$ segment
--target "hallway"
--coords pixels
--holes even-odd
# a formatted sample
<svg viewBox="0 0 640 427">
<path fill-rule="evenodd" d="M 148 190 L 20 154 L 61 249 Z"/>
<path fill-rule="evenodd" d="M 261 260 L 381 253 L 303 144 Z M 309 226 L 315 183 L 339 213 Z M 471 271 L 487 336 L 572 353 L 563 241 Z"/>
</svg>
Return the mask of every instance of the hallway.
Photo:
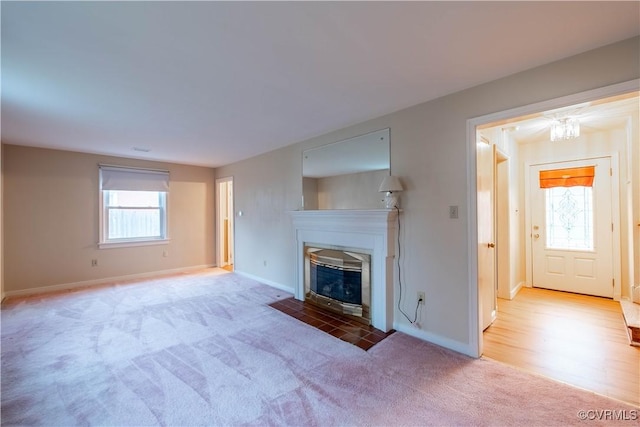
<svg viewBox="0 0 640 427">
<path fill-rule="evenodd" d="M 523 288 L 513 300 L 498 299 L 497 320 L 484 332 L 484 351 L 483 356 L 564 382 L 582 388 L 640 406 L 640 348 L 630 346 L 619 302 L 609 299 L 534 288 Z"/>
</svg>

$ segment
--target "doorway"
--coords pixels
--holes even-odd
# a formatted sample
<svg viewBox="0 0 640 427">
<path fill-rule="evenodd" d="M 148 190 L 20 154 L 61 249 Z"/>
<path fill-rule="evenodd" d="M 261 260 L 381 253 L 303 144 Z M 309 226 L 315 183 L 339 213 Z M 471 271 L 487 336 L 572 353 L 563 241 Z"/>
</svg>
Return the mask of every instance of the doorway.
<svg viewBox="0 0 640 427">
<path fill-rule="evenodd" d="M 217 266 L 232 272 L 234 268 L 234 231 L 233 186 L 233 177 L 216 179 L 217 203 L 216 221 L 217 239 Z"/>
<path fill-rule="evenodd" d="M 496 163 L 497 170 L 507 171 L 509 186 L 499 192 L 507 199 L 506 210 L 501 214 L 507 218 L 495 220 L 496 250 L 497 255 L 496 272 L 503 268 L 505 260 L 509 260 L 507 272 L 496 274 L 498 297 L 512 299 L 522 287 L 532 287 L 531 276 L 532 265 L 527 241 L 531 224 L 526 224 L 524 188 L 513 188 L 518 182 L 522 187 L 529 178 L 525 166 L 589 157 L 582 151 L 587 150 L 591 157 L 608 157 L 612 152 L 603 152 L 592 143 L 599 137 L 591 138 L 586 145 L 571 144 L 567 141 L 561 141 L 538 152 L 537 162 L 525 161 L 526 156 L 511 151 L 505 142 L 522 135 L 523 130 L 539 138 L 544 134 L 549 145 L 549 122 L 553 115 L 580 110 L 588 114 L 592 107 L 626 100 L 628 104 L 635 104 L 635 111 L 630 115 L 637 114 L 638 80 L 624 83 L 469 120 L 469 149 L 470 167 L 469 187 L 477 189 L 477 142 L 480 137 L 487 135 L 508 160 Z M 632 203 L 638 203 L 632 196 L 625 196 L 633 193 L 631 184 L 625 181 L 626 177 L 638 174 L 638 166 L 632 163 L 639 150 L 636 146 L 638 126 L 630 127 L 624 111 L 627 106 L 623 101 L 610 111 L 607 120 L 615 116 L 621 129 L 616 148 L 620 152 L 624 151 L 615 167 L 619 169 L 620 195 L 624 200 L 619 208 L 620 216 L 616 235 L 622 235 L 621 241 L 613 242 L 614 275 L 618 287 L 621 273 L 625 274 L 625 288 L 613 295 L 615 299 L 632 295 L 634 271 L 638 270 L 632 261 L 634 257 L 634 228 Z M 480 287 L 480 246 L 478 238 L 481 234 L 479 218 L 480 197 L 479 191 L 474 191 L 470 197 L 470 218 L 476 219 L 469 224 L 470 256 L 470 295 L 471 325 L 478 333 L 471 340 L 471 349 L 477 348 L 477 356 L 482 355 L 483 351 L 483 297 Z M 602 131 L 600 122 L 592 124 L 586 119 L 583 123 L 583 141 L 590 133 Z M 528 143 L 521 150 L 527 154 L 536 149 L 536 144 Z M 508 250 L 504 250 L 504 242 L 508 242 Z M 538 128 L 533 128 L 536 119 Z M 501 210 L 499 206 L 495 218 Z M 632 132 L 635 136 L 628 139 Z M 497 204 L 501 203 L 498 195 Z"/>
<path fill-rule="evenodd" d="M 495 336 L 505 338 L 510 349 L 516 341 L 525 353 L 535 351 L 554 368 L 566 363 L 566 354 L 545 344 L 556 339 L 554 330 L 558 327 L 545 328 L 544 322 L 532 322 L 524 326 L 517 322 L 530 317 L 520 308 L 522 304 L 528 305 L 533 313 L 539 313 L 542 308 L 534 305 L 557 301 L 553 295 L 545 296 L 545 301 L 531 303 L 531 296 L 552 289 L 574 293 L 556 292 L 560 301 L 562 294 L 577 297 L 577 294 L 604 296 L 614 306 L 620 308 L 616 300 L 634 297 L 634 256 L 634 204 L 639 203 L 632 188 L 640 173 L 636 159 L 640 151 L 637 124 L 629 125 L 638 115 L 638 91 L 630 90 L 612 97 L 618 89 L 609 88 L 612 92 L 602 89 L 597 96 L 573 97 L 572 102 L 560 100 L 546 102 L 542 113 L 520 109 L 521 115 L 493 115 L 492 120 L 478 121 L 473 128 L 476 142 L 476 181 L 484 174 L 479 162 L 483 155 L 478 139 L 495 146 L 494 186 L 476 183 L 477 247 L 477 274 L 478 356 L 483 354 L 483 332 L 487 326 L 486 302 L 492 297 L 486 293 L 485 271 L 492 263 L 486 263 L 480 237 L 488 232 L 495 236 L 495 264 L 494 277 L 497 293 L 496 315 L 486 331 L 492 351 L 496 351 Z M 572 111 L 590 112 L 590 106 L 611 105 L 606 114 L 611 126 L 601 120 L 596 127 L 585 119 L 582 138 L 550 142 L 548 124 L 555 115 Z M 568 240 L 565 229 L 564 243 L 583 247 L 552 247 L 563 239 L 559 230 L 547 230 L 550 213 L 544 208 L 553 202 L 557 205 L 564 199 L 564 206 L 573 202 L 592 209 L 583 213 L 582 233 L 592 241 L 576 242 L 573 233 Z M 540 172 L 564 170 L 580 168 L 592 166 L 594 182 L 575 192 L 564 186 L 557 190 L 540 189 Z M 484 211 L 482 188 L 493 188 L 493 221 L 482 221 Z M 569 226 L 576 225 L 580 213 L 575 208 L 567 212 L 555 212 L 555 216 L 568 215 Z M 510 360 L 508 355 L 501 361 L 535 371 L 540 366 L 540 357 L 528 367 Z M 583 337 L 586 324 L 565 327 L 567 333 Z M 581 322 L 601 328 L 601 317 L 594 313 L 591 318 L 584 316 Z M 604 360 L 611 360 L 610 355 L 602 354 L 593 369 L 607 370 Z M 545 319 L 565 318 L 566 313 L 560 308 L 553 314 L 547 314 Z M 611 331 L 624 335 L 626 331 L 619 322 Z M 546 121 L 546 129 L 535 127 L 532 117 L 541 123 Z M 527 131 L 532 137 L 524 142 L 517 142 Z M 556 242 L 549 243 L 549 233 L 555 233 Z M 479 230 L 487 222 L 494 228 Z M 637 352 L 629 351 L 631 359 L 638 357 Z M 549 277 L 557 279 L 555 284 L 547 281 Z M 531 341 L 536 340 L 529 349 L 525 343 Z M 593 230 L 584 230 L 590 221 Z M 620 279 L 625 273 L 624 289 Z M 616 347 L 616 352 L 629 350 Z M 637 116 L 627 120 L 624 115 Z M 515 298 L 521 290 L 521 298 Z"/>
</svg>

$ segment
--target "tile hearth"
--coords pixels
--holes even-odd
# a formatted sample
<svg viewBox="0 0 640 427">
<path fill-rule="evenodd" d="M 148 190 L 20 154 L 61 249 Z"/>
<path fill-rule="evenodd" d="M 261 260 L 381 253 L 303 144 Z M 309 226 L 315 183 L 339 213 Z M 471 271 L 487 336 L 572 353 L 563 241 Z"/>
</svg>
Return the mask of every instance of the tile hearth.
<svg viewBox="0 0 640 427">
<path fill-rule="evenodd" d="M 270 306 L 307 324 L 323 331 L 335 337 L 359 347 L 366 351 L 385 338 L 395 332 L 393 329 L 386 333 L 371 326 L 365 325 L 338 314 L 329 312 L 322 309 L 311 304 L 303 302 L 292 297 L 286 299 L 274 302 Z"/>
</svg>

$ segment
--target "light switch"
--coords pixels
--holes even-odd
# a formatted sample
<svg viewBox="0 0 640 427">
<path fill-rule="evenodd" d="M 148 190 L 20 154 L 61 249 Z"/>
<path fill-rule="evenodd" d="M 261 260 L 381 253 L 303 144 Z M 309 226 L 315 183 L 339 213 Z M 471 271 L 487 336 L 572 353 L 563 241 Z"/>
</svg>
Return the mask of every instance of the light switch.
<svg viewBox="0 0 640 427">
<path fill-rule="evenodd" d="M 449 218 L 454 219 L 458 219 L 458 207 L 457 205 L 455 206 L 449 206 Z"/>
</svg>

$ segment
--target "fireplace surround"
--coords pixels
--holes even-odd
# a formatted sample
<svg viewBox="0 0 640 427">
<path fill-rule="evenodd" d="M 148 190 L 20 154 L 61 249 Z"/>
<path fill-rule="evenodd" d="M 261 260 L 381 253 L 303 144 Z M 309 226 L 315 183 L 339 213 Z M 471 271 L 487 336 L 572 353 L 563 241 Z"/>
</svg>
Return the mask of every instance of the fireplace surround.
<svg viewBox="0 0 640 427">
<path fill-rule="evenodd" d="M 395 241 L 397 230 L 397 219 L 398 211 L 394 209 L 374 209 L 372 210 L 312 210 L 291 212 L 295 231 L 296 247 L 296 266 L 297 276 L 295 290 L 295 298 L 301 301 L 305 301 L 305 248 L 311 246 L 331 249 L 337 247 L 347 248 L 353 252 L 370 254 L 370 324 L 386 333 L 393 328 L 393 300 Z"/>
</svg>

